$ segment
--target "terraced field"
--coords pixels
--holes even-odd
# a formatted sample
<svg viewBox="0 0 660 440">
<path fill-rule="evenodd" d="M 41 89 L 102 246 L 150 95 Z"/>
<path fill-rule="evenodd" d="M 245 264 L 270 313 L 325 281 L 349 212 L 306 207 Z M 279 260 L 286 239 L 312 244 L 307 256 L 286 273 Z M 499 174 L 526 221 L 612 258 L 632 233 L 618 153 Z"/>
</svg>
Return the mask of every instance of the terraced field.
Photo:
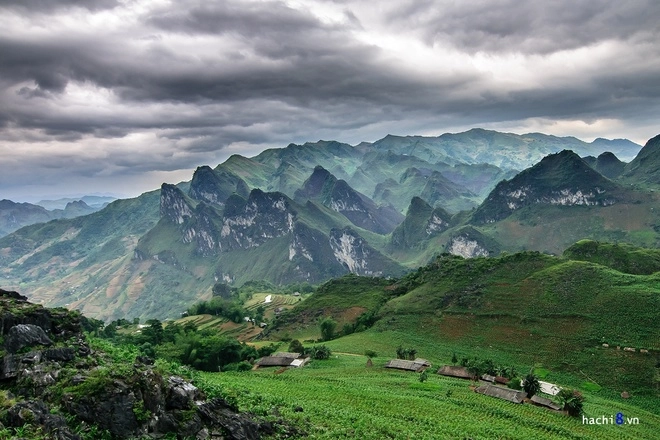
<svg viewBox="0 0 660 440">
<path fill-rule="evenodd" d="M 208 385 L 236 398 L 241 408 L 265 415 L 273 413 L 274 409 L 285 418 L 295 421 L 307 431 L 309 438 L 324 439 L 359 438 L 367 439 L 443 439 L 447 438 L 504 439 L 655 439 L 660 431 L 660 415 L 652 409 L 643 409 L 628 402 L 609 399 L 586 392 L 585 413 L 586 417 L 614 416 L 620 411 L 627 417 L 638 417 L 638 425 L 584 425 L 581 418 L 573 418 L 528 404 L 517 404 L 474 393 L 470 387 L 470 382 L 431 374 L 426 382 L 420 384 L 417 373 L 398 372 L 382 368 L 387 359 L 383 357 L 374 359 L 374 367 L 365 367 L 366 357 L 336 353 L 329 361 L 316 361 L 302 369 L 291 369 L 279 375 L 268 369 L 248 372 L 206 373 L 201 377 Z M 293 410 L 297 407 L 302 408 L 302 412 Z"/>
</svg>

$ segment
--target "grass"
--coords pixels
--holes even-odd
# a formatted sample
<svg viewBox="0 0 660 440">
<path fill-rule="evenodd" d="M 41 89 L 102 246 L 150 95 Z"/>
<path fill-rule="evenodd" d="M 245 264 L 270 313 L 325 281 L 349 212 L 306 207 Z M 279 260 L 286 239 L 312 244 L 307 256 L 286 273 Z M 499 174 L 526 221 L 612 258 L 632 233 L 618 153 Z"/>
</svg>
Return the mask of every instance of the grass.
<svg viewBox="0 0 660 440">
<path fill-rule="evenodd" d="M 284 417 L 297 423 L 309 434 L 309 438 L 326 439 L 350 438 L 377 439 L 396 439 L 419 438 L 424 439 L 459 438 L 488 439 L 496 438 L 519 439 L 649 439 L 654 438 L 660 428 L 660 417 L 656 411 L 645 410 L 630 404 L 586 393 L 585 414 L 590 417 L 615 415 L 619 410 L 627 416 L 639 417 L 641 424 L 633 426 L 599 426 L 583 425 L 581 420 L 529 405 L 518 405 L 474 393 L 469 387 L 470 382 L 430 374 L 426 382 L 420 384 L 416 374 L 382 369 L 387 357 L 374 358 L 374 367 L 366 367 L 366 357 L 335 353 L 329 361 L 316 361 L 304 368 L 288 370 L 281 374 L 274 374 L 273 370 L 266 369 L 241 373 L 203 373 L 203 381 L 214 385 L 236 398 L 240 408 L 264 415 L 272 414 L 274 408 Z M 295 407 L 302 407 L 302 412 L 295 412 Z"/>
</svg>

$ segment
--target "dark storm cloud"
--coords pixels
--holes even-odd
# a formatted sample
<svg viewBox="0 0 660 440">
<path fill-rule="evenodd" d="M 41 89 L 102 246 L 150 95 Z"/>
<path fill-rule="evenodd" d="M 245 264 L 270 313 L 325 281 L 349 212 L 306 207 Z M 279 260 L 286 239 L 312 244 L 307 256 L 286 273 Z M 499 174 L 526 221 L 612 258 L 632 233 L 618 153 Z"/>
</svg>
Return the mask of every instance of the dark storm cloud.
<svg viewBox="0 0 660 440">
<path fill-rule="evenodd" d="M 505 0 L 470 2 L 384 2 L 377 8 L 352 1 L 298 5 L 275 1 L 259 2 L 240 1 L 198 2 L 155 6 L 138 2 L 90 1 L 40 2 L 5 2 L 0 5 L 0 21 L 8 30 L 0 30 L 0 149 L 5 165 L 0 164 L 0 187 L 19 174 L 16 163 L 44 171 L 56 182 L 58 168 L 85 177 L 138 175 L 153 170 L 172 171 L 215 162 L 223 149 L 245 144 L 254 150 L 324 138 L 357 143 L 390 133 L 413 134 L 423 130 L 540 118 L 590 121 L 608 117 L 629 124 L 652 120 L 657 114 L 660 95 L 660 51 L 657 47 L 659 8 L 654 1 L 613 2 L 524 2 Z M 476 54 L 495 61 L 493 71 L 476 67 Z M 522 68 L 511 60 L 511 79 L 506 76 L 507 55 L 522 56 Z M 551 57 L 564 50 L 585 51 L 555 60 Z M 393 49 L 387 39 L 405 41 Z M 327 17 L 322 9 L 331 6 L 335 8 Z M 592 51 L 599 43 L 611 46 Z M 415 55 L 416 45 L 426 51 Z"/>
<path fill-rule="evenodd" d="M 116 0 L 3 0 L 0 7 L 18 10 L 22 12 L 43 13 L 48 13 L 56 10 L 77 7 L 86 9 L 92 11 L 96 11 L 106 9 L 111 9 L 115 7 L 120 3 Z"/>
<path fill-rule="evenodd" d="M 401 29 L 416 26 L 428 43 L 448 42 L 460 49 L 472 51 L 501 52 L 548 53 L 560 50 L 573 49 L 612 39 L 625 40 L 640 38 L 657 42 L 659 33 L 660 6 L 656 0 L 611 1 L 607 0 L 579 1 L 568 0 L 548 1 L 488 0 L 461 2 L 443 2 L 425 0 L 412 2 L 400 7 L 395 7 L 388 15 L 388 23 Z"/>
<path fill-rule="evenodd" d="M 320 22 L 309 15 L 276 1 L 269 1 L 256 3 L 233 1 L 221 2 L 188 2 L 186 9 L 165 9 L 156 11 L 148 18 L 147 23 L 152 24 L 161 29 L 167 31 L 184 32 L 192 34 L 203 33 L 214 34 L 235 33 L 250 37 L 271 37 L 275 35 L 285 35 L 294 32 L 301 34 L 316 30 L 322 26 Z"/>
</svg>

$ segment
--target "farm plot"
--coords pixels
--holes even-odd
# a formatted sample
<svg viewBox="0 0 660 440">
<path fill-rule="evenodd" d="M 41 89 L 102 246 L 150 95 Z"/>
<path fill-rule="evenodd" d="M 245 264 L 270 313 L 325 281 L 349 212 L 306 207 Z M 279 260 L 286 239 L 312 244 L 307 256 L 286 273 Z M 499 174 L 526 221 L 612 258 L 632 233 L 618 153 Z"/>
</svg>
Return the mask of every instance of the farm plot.
<svg viewBox="0 0 660 440">
<path fill-rule="evenodd" d="M 660 417 L 657 413 L 588 395 L 585 407 L 586 415 L 590 417 L 622 411 L 639 418 L 640 425 L 612 426 L 596 426 L 583 424 L 581 420 L 529 405 L 515 404 L 474 393 L 465 381 L 431 375 L 425 383 L 419 383 L 417 374 L 384 370 L 385 358 L 375 358 L 374 367 L 365 367 L 366 357 L 334 355 L 329 361 L 317 361 L 302 369 L 289 370 L 280 375 L 267 370 L 241 373 L 232 372 L 203 374 L 203 380 L 237 399 L 242 409 L 265 415 L 272 414 L 274 406 L 287 419 L 294 420 L 308 432 L 310 438 L 327 439 L 347 438 L 380 439 L 404 439 L 408 438 L 431 439 L 456 438 L 490 439 L 495 438 L 518 439 L 653 439 L 660 428 Z M 303 408 L 302 412 L 293 411 L 297 407 Z"/>
</svg>

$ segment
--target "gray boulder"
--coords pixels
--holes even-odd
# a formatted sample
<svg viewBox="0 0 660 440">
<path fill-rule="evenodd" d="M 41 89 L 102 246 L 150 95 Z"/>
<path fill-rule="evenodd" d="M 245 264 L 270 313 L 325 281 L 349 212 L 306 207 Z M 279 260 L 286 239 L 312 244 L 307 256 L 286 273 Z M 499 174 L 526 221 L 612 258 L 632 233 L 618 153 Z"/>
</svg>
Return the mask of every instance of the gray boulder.
<svg viewBox="0 0 660 440">
<path fill-rule="evenodd" d="M 10 353 L 15 353 L 25 347 L 31 347 L 37 345 L 43 345 L 47 346 L 52 345 L 52 342 L 41 327 L 31 324 L 17 324 L 10 328 L 5 339 L 5 349 Z"/>
</svg>

